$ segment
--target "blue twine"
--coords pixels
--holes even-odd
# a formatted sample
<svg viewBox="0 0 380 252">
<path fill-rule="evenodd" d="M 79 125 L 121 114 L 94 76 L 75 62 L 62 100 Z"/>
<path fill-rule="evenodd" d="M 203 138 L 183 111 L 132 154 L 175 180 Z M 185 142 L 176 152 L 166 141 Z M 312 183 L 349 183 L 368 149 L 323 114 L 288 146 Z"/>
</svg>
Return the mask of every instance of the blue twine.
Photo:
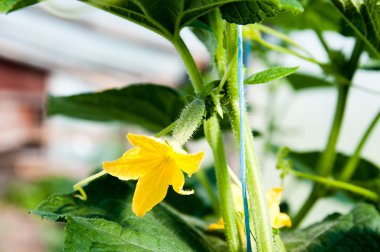
<svg viewBox="0 0 380 252">
<path fill-rule="evenodd" d="M 247 251 L 250 252 L 251 250 L 249 213 L 247 196 L 246 183 L 246 175 L 245 152 L 244 126 L 245 122 L 244 123 L 245 104 L 244 87 L 243 80 L 244 82 L 243 69 L 243 49 L 242 28 L 239 24 L 237 28 L 238 34 L 238 79 L 239 101 L 239 108 L 240 130 L 240 166 L 242 186 L 242 190 L 244 209 L 244 215 L 247 247 Z"/>
</svg>

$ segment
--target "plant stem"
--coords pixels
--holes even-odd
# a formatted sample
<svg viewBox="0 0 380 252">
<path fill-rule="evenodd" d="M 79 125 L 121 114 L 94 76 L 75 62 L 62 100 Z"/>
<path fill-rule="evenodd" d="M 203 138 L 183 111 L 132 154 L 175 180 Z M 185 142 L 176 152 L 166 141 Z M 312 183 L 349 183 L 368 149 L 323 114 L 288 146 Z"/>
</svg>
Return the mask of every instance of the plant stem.
<svg viewBox="0 0 380 252">
<path fill-rule="evenodd" d="M 180 55 L 184 63 L 195 91 L 195 94 L 200 95 L 204 87 L 203 79 L 201 74 L 197 66 L 186 45 L 180 36 L 179 35 L 175 41 L 173 41 L 173 44 Z"/>
<path fill-rule="evenodd" d="M 341 174 L 340 177 L 341 180 L 345 181 L 350 179 L 354 173 L 358 163 L 359 163 L 360 159 L 360 155 L 363 148 L 365 144 L 380 118 L 380 110 L 374 119 L 373 119 L 371 123 L 368 127 L 358 145 L 355 150 L 354 154 L 350 157 L 343 169 Z"/>
<path fill-rule="evenodd" d="M 269 252 L 274 251 L 272 228 L 269 221 L 269 215 L 263 187 L 261 171 L 254 147 L 254 141 L 248 121 L 248 118 L 245 111 L 243 115 L 245 117 L 244 132 L 246 155 L 246 167 L 247 171 L 246 178 L 248 195 L 253 218 L 254 230 L 256 237 L 258 251 Z M 230 76 L 228 83 L 228 100 L 229 98 L 228 110 L 236 142 L 240 144 L 240 132 L 239 128 L 240 124 L 239 116 L 238 89 L 238 76 L 237 61 L 235 61 Z M 227 46 L 228 60 L 232 59 L 236 50 L 237 42 L 237 27 L 234 23 L 227 26 L 227 32 L 228 42 Z"/>
<path fill-rule="evenodd" d="M 229 251 L 242 251 L 239 239 L 239 232 L 237 223 L 237 216 L 234 207 L 233 197 L 231 187 L 228 169 L 222 136 L 218 120 L 215 114 L 214 116 L 204 122 L 204 131 L 208 142 L 213 152 L 215 164 L 215 170 L 216 174 L 220 205 L 220 211 L 221 211 L 225 227 L 225 230 L 229 248 Z"/>
<path fill-rule="evenodd" d="M 158 138 L 162 136 L 166 135 L 174 129 L 177 123 L 177 120 L 176 120 L 165 128 L 163 129 L 154 136 L 157 138 Z"/>
<path fill-rule="evenodd" d="M 338 83 L 337 87 L 338 91 L 338 98 L 332 127 L 331 128 L 327 145 L 324 152 L 321 157 L 317 167 L 320 175 L 326 177 L 330 176 L 335 162 L 337 152 L 336 147 L 341 128 L 350 87 L 359 62 L 360 56 L 363 50 L 363 40 L 357 39 L 349 61 L 348 61 L 346 66 L 342 67 L 341 72 L 344 72 L 345 79 L 336 78 Z M 325 188 L 318 186 L 314 186 L 306 201 L 297 214 L 294 219 L 294 226 L 297 227 L 318 200 L 324 194 Z"/>
<path fill-rule="evenodd" d="M 73 186 L 73 189 L 79 191 L 81 195 L 74 195 L 77 197 L 83 200 L 87 200 L 87 196 L 84 190 L 83 191 L 83 186 L 100 177 L 106 174 L 107 174 L 104 170 L 102 171 L 97 173 L 80 181 Z"/>
<path fill-rule="evenodd" d="M 288 170 L 296 176 L 299 177 L 311 180 L 315 182 L 323 184 L 329 187 L 332 187 L 345 190 L 362 196 L 371 200 L 376 201 L 379 199 L 379 196 L 374 192 L 356 185 L 342 181 L 340 181 L 328 178 L 300 172 L 293 170 Z"/>
<path fill-rule="evenodd" d="M 213 116 L 204 122 L 204 129 L 206 137 L 211 148 L 212 149 L 215 161 L 215 170 L 217 178 L 217 182 L 219 197 L 220 209 L 224 221 L 227 240 L 230 251 L 242 251 L 236 212 L 234 208 L 232 193 L 230 185 L 230 180 L 228 175 L 228 171 L 226 158 L 222 136 L 218 120 L 216 116 Z M 173 43 L 182 58 L 193 85 L 196 94 L 200 95 L 204 88 L 203 78 L 192 57 L 188 49 L 182 39 L 179 36 L 176 41 Z"/>
<path fill-rule="evenodd" d="M 215 59 L 219 75 L 219 76 L 223 76 L 227 64 L 226 57 L 226 52 L 224 47 L 224 43 L 225 21 L 221 18 L 220 10 L 217 8 L 211 12 L 210 19 L 210 24 L 216 36 L 217 40 L 217 45 L 215 55 Z"/>
<path fill-rule="evenodd" d="M 335 115 L 333 120 L 333 124 L 331 128 L 329 136 L 327 145 L 318 165 L 319 173 L 323 176 L 330 176 L 335 161 L 336 155 L 336 147 L 340 133 L 345 111 L 349 90 L 349 85 L 338 85 L 338 99 L 336 107 Z"/>
</svg>

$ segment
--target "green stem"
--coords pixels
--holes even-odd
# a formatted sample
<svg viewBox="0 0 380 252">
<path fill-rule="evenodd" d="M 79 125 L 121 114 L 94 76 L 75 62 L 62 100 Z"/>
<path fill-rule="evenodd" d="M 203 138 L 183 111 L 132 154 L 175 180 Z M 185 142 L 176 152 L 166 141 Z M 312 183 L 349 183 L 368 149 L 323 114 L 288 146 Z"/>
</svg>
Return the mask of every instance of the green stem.
<svg viewBox="0 0 380 252">
<path fill-rule="evenodd" d="M 78 190 L 79 191 L 81 195 L 74 195 L 77 197 L 83 200 L 87 200 L 87 196 L 84 190 L 83 191 L 83 186 L 100 177 L 106 174 L 107 174 L 104 170 L 102 171 L 97 173 L 80 181 L 73 186 L 74 190 Z"/>
<path fill-rule="evenodd" d="M 342 82 L 337 84 L 338 92 L 338 99 L 334 118 L 332 127 L 330 132 L 329 139 L 325 151 L 322 156 L 319 163 L 318 168 L 319 171 L 322 176 L 329 176 L 332 171 L 336 156 L 336 147 L 340 133 L 341 128 L 346 106 L 350 86 L 358 65 L 361 53 L 363 50 L 363 43 L 361 40 L 357 40 L 350 59 L 347 64 L 346 68 L 341 70 L 346 78 L 346 83 Z"/>
<path fill-rule="evenodd" d="M 239 238 L 239 234 L 237 216 L 234 207 L 233 197 L 231 189 L 231 186 L 226 158 L 222 136 L 218 120 L 215 114 L 214 116 L 204 122 L 204 130 L 206 138 L 213 152 L 215 164 L 215 169 L 217 181 L 218 190 L 219 194 L 220 210 L 223 218 L 227 240 L 228 241 L 229 251 L 242 251 L 242 249 Z"/>
<path fill-rule="evenodd" d="M 226 56 L 226 52 L 224 47 L 224 43 L 225 21 L 221 18 L 220 10 L 217 8 L 212 11 L 212 12 L 210 16 L 210 24 L 216 36 L 217 41 L 217 45 L 215 53 L 215 59 L 219 75 L 219 76 L 223 76 L 227 63 Z"/>
<path fill-rule="evenodd" d="M 335 160 L 337 151 L 336 152 L 336 147 L 340 133 L 345 111 L 349 90 L 349 85 L 338 85 L 338 99 L 336 107 L 335 115 L 333 120 L 333 124 L 331 128 L 327 144 L 324 152 L 318 165 L 319 173 L 323 176 L 330 176 Z"/>
<path fill-rule="evenodd" d="M 354 173 L 357 166 L 360 160 L 360 155 L 363 148 L 365 144 L 376 125 L 380 118 L 380 111 L 379 111 L 375 118 L 372 121 L 370 125 L 369 125 L 362 138 L 355 150 L 354 154 L 350 157 L 343 169 L 341 174 L 340 177 L 341 180 L 345 181 L 350 179 Z"/>
<path fill-rule="evenodd" d="M 302 55 L 301 54 L 286 48 L 269 43 L 264 40 L 260 38 L 257 38 L 256 41 L 269 49 L 284 53 L 289 54 L 302 59 L 319 65 L 323 67 L 324 63 L 320 62 L 313 58 Z"/>
<path fill-rule="evenodd" d="M 342 181 L 340 181 L 328 178 L 310 174 L 303 173 L 293 170 L 288 170 L 296 176 L 299 177 L 311 180 L 318 183 L 331 187 L 348 191 L 362 196 L 376 202 L 379 198 L 379 196 L 374 192 L 356 185 Z"/>
<path fill-rule="evenodd" d="M 319 30 L 317 30 L 315 31 L 317 36 L 323 47 L 328 55 L 330 59 L 332 59 L 331 55 L 331 51 L 326 41 L 323 36 L 323 32 Z"/>
<path fill-rule="evenodd" d="M 274 36 L 302 51 L 307 54 L 307 55 L 312 56 L 312 54 L 300 45 L 293 40 L 288 36 L 278 31 L 267 26 L 261 24 L 255 23 L 254 25 L 258 30 Z"/>
<path fill-rule="evenodd" d="M 330 176 L 335 162 L 336 154 L 336 147 L 341 128 L 350 87 L 359 62 L 360 56 L 363 50 L 363 41 L 358 39 L 356 43 L 350 58 L 346 66 L 341 70 L 346 78 L 342 79 L 338 76 L 337 78 L 338 84 L 337 86 L 338 90 L 338 99 L 332 126 L 330 132 L 328 142 L 324 152 L 321 157 L 318 166 L 318 170 L 321 176 Z M 314 186 L 306 201 L 295 218 L 296 222 L 295 221 L 297 227 L 312 208 L 317 200 L 323 195 L 325 189 L 318 186 Z"/>
<path fill-rule="evenodd" d="M 242 250 L 235 210 L 234 207 L 228 172 L 226 159 L 222 137 L 218 120 L 215 115 L 208 120 L 204 122 L 204 129 L 206 137 L 213 151 L 215 162 L 215 171 L 216 173 L 220 205 L 220 209 L 225 224 L 225 228 L 228 244 L 230 251 L 242 251 Z M 192 57 L 188 49 L 181 38 L 179 37 L 173 43 L 182 58 L 193 85 L 196 94 L 200 95 L 204 88 L 203 78 Z"/>
<path fill-rule="evenodd" d="M 256 238 L 258 251 L 269 252 L 274 251 L 274 245 L 273 241 L 272 228 L 269 221 L 269 215 L 263 187 L 261 171 L 255 151 L 253 137 L 246 113 L 244 113 L 245 121 L 245 136 L 244 134 L 246 153 L 246 174 L 247 192 L 249 196 L 249 201 L 252 213 L 254 226 L 254 231 Z M 239 127 L 240 121 L 239 117 L 238 88 L 238 74 L 237 63 L 236 59 L 232 66 L 234 68 L 232 69 L 228 83 L 228 100 L 229 98 L 228 110 L 235 139 L 238 144 L 240 141 L 240 131 Z M 229 38 L 227 46 L 228 59 L 232 60 L 237 47 L 237 27 L 234 23 L 227 26 L 227 37 Z"/>
<path fill-rule="evenodd" d="M 158 138 L 162 136 L 166 135 L 172 131 L 175 127 L 177 123 L 177 120 L 176 120 L 165 128 L 163 129 L 154 136 L 157 138 Z"/>
<path fill-rule="evenodd" d="M 220 83 L 219 84 L 217 88 L 216 93 L 219 94 L 222 90 L 230 74 L 232 69 L 233 63 L 234 62 L 237 60 L 237 52 L 236 52 L 229 65 L 227 69 L 224 73 Z"/>
<path fill-rule="evenodd" d="M 184 63 L 195 91 L 195 94 L 199 95 L 203 91 L 204 85 L 202 76 L 197 66 L 186 45 L 180 36 L 179 35 L 175 41 L 173 41 L 173 44 L 180 55 Z"/>
</svg>

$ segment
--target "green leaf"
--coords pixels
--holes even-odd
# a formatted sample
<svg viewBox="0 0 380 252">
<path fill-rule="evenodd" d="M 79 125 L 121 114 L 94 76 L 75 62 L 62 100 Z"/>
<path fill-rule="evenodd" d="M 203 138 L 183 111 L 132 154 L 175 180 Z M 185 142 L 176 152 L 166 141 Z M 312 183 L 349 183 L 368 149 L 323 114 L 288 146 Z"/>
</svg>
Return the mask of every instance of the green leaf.
<svg viewBox="0 0 380 252">
<path fill-rule="evenodd" d="M 380 58 L 380 0 L 334 0 L 332 1 L 342 14 L 343 18 L 352 30 L 353 29 L 357 36 L 364 41 L 370 54 L 377 58 Z"/>
<path fill-rule="evenodd" d="M 321 222 L 312 225 L 304 229 L 291 232 L 282 233 L 282 239 L 288 252 L 299 252 L 303 251 L 314 252 L 320 251 L 329 252 L 348 252 L 353 251 L 357 252 L 374 251 L 380 251 L 380 215 L 374 206 L 367 204 L 360 204 L 354 208 L 351 212 L 345 215 L 334 214 L 329 216 Z"/>
<path fill-rule="evenodd" d="M 265 19 L 274 16 L 283 11 L 289 12 L 293 14 L 297 14 L 302 13 L 303 9 L 302 5 L 296 0 L 264 0 L 260 1 L 256 0 L 244 0 L 246 1 L 235 3 L 227 4 L 221 7 L 221 12 L 224 19 L 231 23 L 244 24 L 248 24 L 252 23 L 261 22 Z"/>
<path fill-rule="evenodd" d="M 181 110 L 185 104 L 176 91 L 168 87 L 149 84 L 135 84 L 119 89 L 112 89 L 97 93 L 88 93 L 64 97 L 49 96 L 47 103 L 48 115 L 62 115 L 89 120 L 102 121 L 117 121 L 127 123 L 132 123 L 137 124 L 151 131 L 159 131 L 173 122 L 179 115 Z"/>
<path fill-rule="evenodd" d="M 301 91 L 306 89 L 315 88 L 327 88 L 332 87 L 335 85 L 334 84 L 320 77 L 314 76 L 308 74 L 300 73 L 297 73 L 287 76 L 287 79 L 289 83 L 295 91 Z"/>
<path fill-rule="evenodd" d="M 92 250 L 111 251 L 205 251 L 215 251 L 214 244 L 204 235 L 187 222 L 184 217 L 164 203 L 158 205 L 143 217 L 137 217 L 132 213 L 131 204 L 134 188 L 131 183 L 124 182 L 108 175 L 91 183 L 84 188 L 88 196 L 88 201 L 83 201 L 71 195 L 53 195 L 43 202 L 33 213 L 49 220 L 67 222 L 66 230 L 65 251 L 88 251 Z M 215 245 L 219 246 L 224 242 L 220 241 Z"/>
<path fill-rule="evenodd" d="M 268 19 L 268 22 L 286 29 L 293 30 L 297 30 L 312 29 L 318 31 L 327 31 L 325 30 L 340 31 L 341 29 L 341 17 L 338 10 L 334 6 L 329 0 L 311 0 L 304 4 L 304 12 L 296 16 L 292 15 L 291 13 L 285 12 L 281 13 L 275 17 Z"/>
<path fill-rule="evenodd" d="M 0 13 L 7 13 L 35 4 L 44 1 L 42 0 L 2 0 L 0 3 Z"/>
<path fill-rule="evenodd" d="M 178 35 L 181 28 L 191 23 L 191 21 L 205 14 L 213 9 L 217 8 L 225 4 L 243 0 L 178 0 L 174 1 L 160 0 L 138 0 L 134 1 L 122 0 L 79 0 L 81 1 L 103 10 L 107 11 L 141 25 L 165 37 L 170 40 L 172 40 Z"/>
<path fill-rule="evenodd" d="M 263 71 L 256 73 L 253 74 L 245 80 L 244 84 L 258 84 L 270 82 L 287 76 L 290 75 L 298 70 L 298 67 L 290 67 L 292 68 L 283 67 L 275 66 L 277 67 L 272 67 Z"/>
</svg>

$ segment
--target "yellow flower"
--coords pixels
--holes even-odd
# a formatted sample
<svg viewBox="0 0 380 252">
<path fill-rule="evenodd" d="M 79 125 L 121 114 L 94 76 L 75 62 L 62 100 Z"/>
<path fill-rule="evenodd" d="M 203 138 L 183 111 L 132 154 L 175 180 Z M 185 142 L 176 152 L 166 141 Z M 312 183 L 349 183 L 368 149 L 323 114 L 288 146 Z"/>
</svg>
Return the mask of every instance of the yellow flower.
<svg viewBox="0 0 380 252">
<path fill-rule="evenodd" d="M 276 187 L 267 192 L 266 197 L 267 203 L 268 205 L 270 218 L 271 222 L 271 226 L 276 229 L 282 228 L 283 226 L 291 227 L 292 223 L 290 217 L 286 214 L 280 212 L 280 201 L 283 188 L 280 187 Z M 232 191 L 234 199 L 234 203 L 239 216 L 244 216 L 244 209 L 242 197 L 241 188 L 238 188 L 234 183 L 232 186 Z M 219 219 L 217 222 L 209 225 L 208 228 L 210 230 L 224 229 L 224 224 L 223 219 Z"/>
<path fill-rule="evenodd" d="M 266 197 L 267 202 L 269 210 L 270 220 L 271 218 L 271 224 L 273 228 L 278 229 L 284 227 L 284 226 L 291 227 L 292 223 L 290 218 L 287 214 L 283 213 L 280 212 L 280 206 L 279 208 L 283 188 L 279 187 L 276 187 L 267 192 Z"/>
<path fill-rule="evenodd" d="M 143 216 L 165 198 L 170 184 L 176 192 L 183 195 L 188 195 L 193 193 L 193 191 L 184 191 L 183 186 L 185 181 L 183 172 L 187 173 L 189 177 L 198 170 L 204 155 L 203 151 L 195 154 L 188 154 L 178 147 L 172 145 L 157 138 L 142 135 L 128 134 L 127 137 L 133 148 L 128 151 L 120 158 L 114 161 L 103 163 L 103 169 L 112 176 L 115 176 L 122 180 L 138 180 L 132 204 L 132 210 L 138 216 Z"/>
</svg>

